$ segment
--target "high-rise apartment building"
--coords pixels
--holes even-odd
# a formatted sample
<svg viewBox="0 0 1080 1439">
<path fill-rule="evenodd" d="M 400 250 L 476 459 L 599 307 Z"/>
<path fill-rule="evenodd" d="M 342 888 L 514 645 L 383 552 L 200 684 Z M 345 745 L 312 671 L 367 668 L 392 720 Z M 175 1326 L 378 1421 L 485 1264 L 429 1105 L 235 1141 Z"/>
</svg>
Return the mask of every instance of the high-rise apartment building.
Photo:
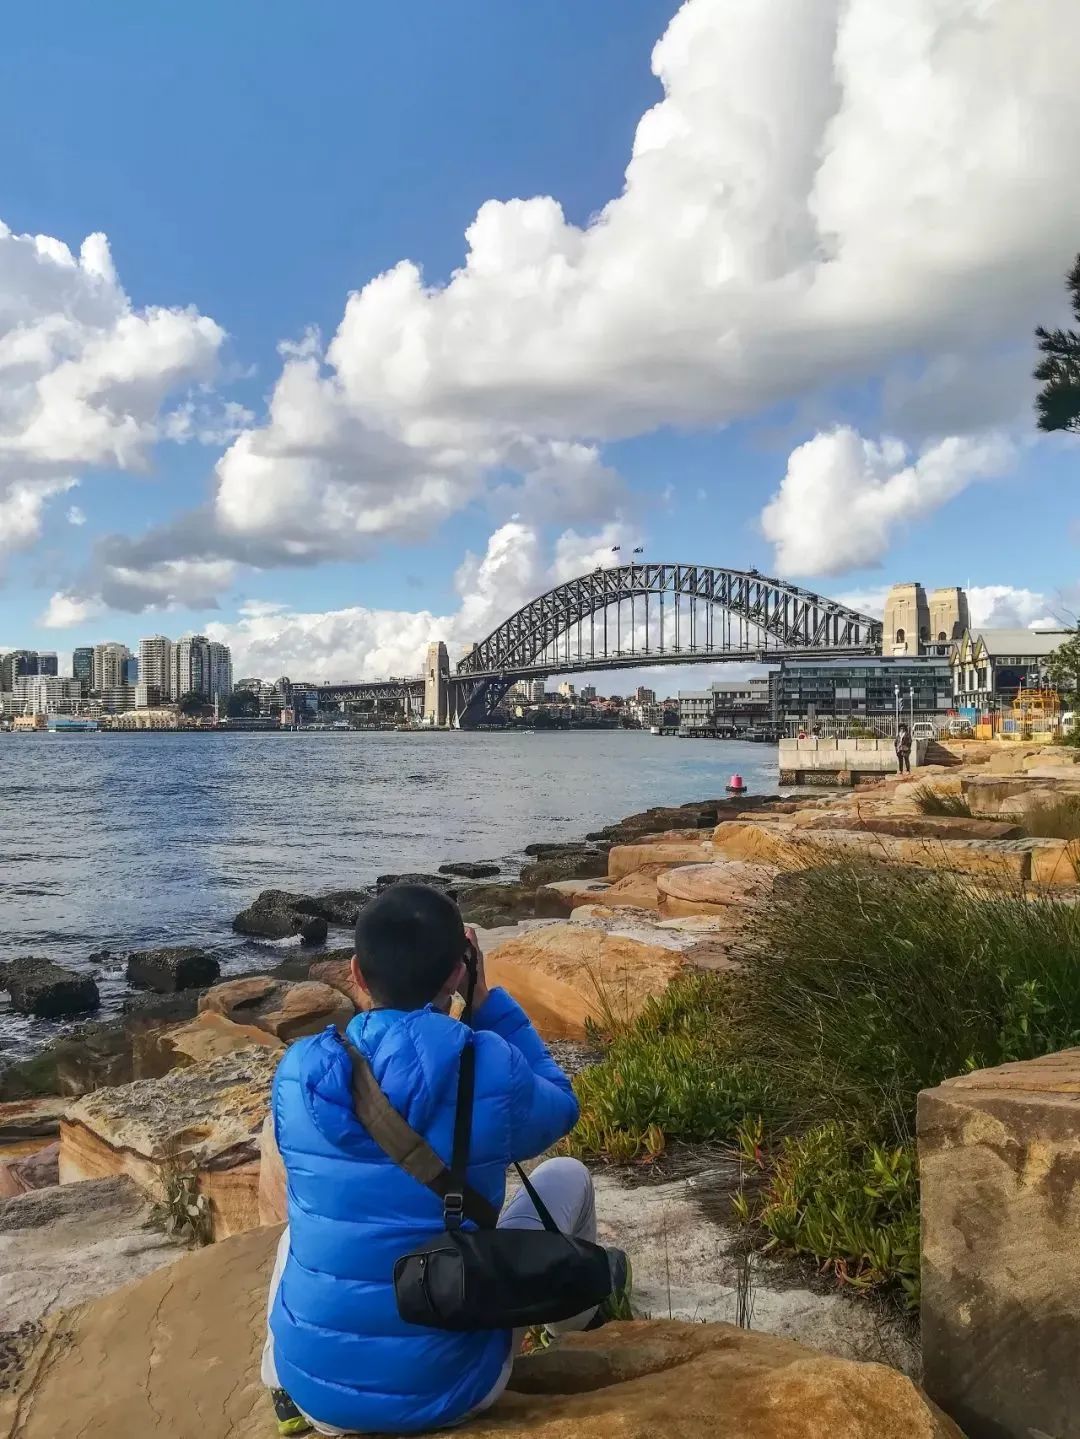
<svg viewBox="0 0 1080 1439">
<path fill-rule="evenodd" d="M 114 642 L 108 642 L 95 645 L 93 655 L 93 691 L 100 694 L 107 689 L 114 689 L 125 684 L 125 662 L 131 658 L 131 651 L 126 645 Z"/>
<path fill-rule="evenodd" d="M 37 657 L 38 661 L 37 670 L 37 675 L 55 677 L 59 676 L 59 667 L 58 656 L 56 652 L 39 652 Z"/>
<path fill-rule="evenodd" d="M 0 691 L 9 693 L 14 691 L 14 683 L 17 679 L 38 675 L 39 654 L 31 650 L 20 649 L 7 652 L 0 660 Z"/>
<path fill-rule="evenodd" d="M 173 663 L 172 667 L 174 698 L 179 699 L 188 694 L 197 694 L 209 702 L 227 700 L 232 688 L 232 669 L 231 652 L 228 646 L 208 640 L 206 636 L 194 635 L 178 640 L 173 648 Z"/>
<path fill-rule="evenodd" d="M 139 648 L 139 669 L 138 682 L 141 700 L 145 686 L 145 704 L 157 705 L 179 697 L 173 691 L 173 658 L 174 646 L 172 640 L 162 634 L 141 638 Z"/>
<path fill-rule="evenodd" d="M 75 679 L 79 680 L 84 694 L 89 693 L 93 686 L 94 656 L 94 647 L 77 647 L 73 653 L 72 673 Z"/>
<path fill-rule="evenodd" d="M 14 683 L 14 696 L 25 702 L 23 711 L 35 714 L 66 713 L 72 711 L 82 697 L 81 683 L 78 679 L 49 675 L 34 675 L 17 678 Z"/>
</svg>

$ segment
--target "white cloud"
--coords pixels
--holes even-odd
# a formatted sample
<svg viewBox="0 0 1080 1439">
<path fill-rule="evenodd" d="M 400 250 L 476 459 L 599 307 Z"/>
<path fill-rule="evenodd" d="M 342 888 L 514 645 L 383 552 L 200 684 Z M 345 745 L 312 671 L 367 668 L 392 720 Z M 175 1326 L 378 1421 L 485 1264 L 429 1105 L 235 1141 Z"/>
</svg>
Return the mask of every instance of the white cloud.
<svg viewBox="0 0 1080 1439">
<path fill-rule="evenodd" d="M 76 505 L 71 505 L 68 510 L 66 517 L 69 524 L 75 527 L 80 527 L 86 524 L 86 515 L 82 508 Z"/>
<path fill-rule="evenodd" d="M 81 624 L 103 613 L 104 608 L 99 601 L 71 595 L 61 592 L 56 592 L 51 596 L 47 608 L 38 619 L 38 623 L 46 628 L 65 628 Z"/>
<path fill-rule="evenodd" d="M 326 347 L 315 331 L 286 347 L 266 423 L 244 429 L 218 463 L 212 515 L 219 555 L 272 565 L 362 554 L 379 540 L 422 538 L 498 476 L 499 492 L 521 490 L 516 509 L 530 517 L 546 492 L 567 523 L 598 516 L 597 489 L 613 482 L 590 461 L 578 485 L 544 473 L 558 446 L 585 447 L 667 425 L 714 425 L 847 378 L 886 381 L 885 412 L 909 441 L 936 438 L 907 469 L 887 443 L 842 456 L 843 440 L 818 435 L 795 468 L 843 469 L 860 494 L 869 538 L 808 536 L 802 518 L 821 516 L 790 475 L 768 521 L 780 548 L 800 569 L 830 572 L 880 557 L 896 520 L 918 517 L 1001 457 L 965 430 L 1011 420 L 1031 385 L 1014 349 L 1036 317 L 1056 312 L 1063 272 L 1076 247 L 1075 215 L 1080 202 L 1080 107 L 1074 103 L 1080 12 L 1074 0 L 910 0 L 900 8 L 874 0 L 828 0 L 788 7 L 751 0 L 685 0 L 652 55 L 665 97 L 640 119 L 622 191 L 584 226 L 571 225 L 552 196 L 485 202 L 466 232 L 466 259 L 446 285 L 427 285 L 417 265 L 405 260 L 350 294 L 338 330 Z M 819 493 L 835 495 L 839 481 L 818 478 Z M 599 503 L 618 504 L 617 485 Z"/>
<path fill-rule="evenodd" d="M 45 502 L 75 485 L 77 471 L 91 466 L 144 469 L 157 434 L 161 403 L 172 390 L 211 376 L 224 332 L 211 320 L 191 309 L 133 308 L 118 281 L 105 237 L 97 233 L 85 239 L 77 256 L 53 236 L 16 235 L 0 221 L 0 555 L 31 545 L 40 532 Z"/>
<path fill-rule="evenodd" d="M 774 545 L 777 572 L 789 576 L 838 574 L 847 570 L 879 563 L 887 551 L 895 528 L 933 511 L 977 479 L 1000 473 L 1011 459 L 1011 446 L 999 437 L 948 437 L 924 449 L 917 457 L 910 456 L 902 442 L 888 437 L 879 443 L 865 439 L 849 427 L 841 427 L 817 435 L 791 453 L 780 489 L 761 513 L 762 531 Z"/>
<path fill-rule="evenodd" d="M 1017 627 L 1050 628 L 1058 627 L 1060 621 L 1051 614 L 1052 600 L 1046 595 L 1029 589 L 1000 584 L 983 586 L 971 586 L 967 591 L 972 626 L 979 628 L 1010 628 Z"/>
</svg>

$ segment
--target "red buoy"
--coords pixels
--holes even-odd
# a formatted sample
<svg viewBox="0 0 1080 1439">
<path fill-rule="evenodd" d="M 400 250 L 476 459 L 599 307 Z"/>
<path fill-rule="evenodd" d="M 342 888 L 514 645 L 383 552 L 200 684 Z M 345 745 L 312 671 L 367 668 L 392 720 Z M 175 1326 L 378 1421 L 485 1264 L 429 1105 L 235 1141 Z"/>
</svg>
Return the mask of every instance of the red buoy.
<svg viewBox="0 0 1080 1439">
<path fill-rule="evenodd" d="M 732 793 L 742 793 L 746 791 L 747 787 L 741 775 L 736 773 L 732 775 L 730 780 L 727 786 L 727 790 Z"/>
</svg>

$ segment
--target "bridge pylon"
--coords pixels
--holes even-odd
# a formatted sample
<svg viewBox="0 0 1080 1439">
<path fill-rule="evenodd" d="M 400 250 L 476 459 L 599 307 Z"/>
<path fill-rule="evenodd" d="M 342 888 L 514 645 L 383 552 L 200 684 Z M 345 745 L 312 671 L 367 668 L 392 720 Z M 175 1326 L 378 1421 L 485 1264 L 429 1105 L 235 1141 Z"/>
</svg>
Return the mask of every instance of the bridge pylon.
<svg viewBox="0 0 1080 1439">
<path fill-rule="evenodd" d="M 443 641 L 429 643 L 425 667 L 424 711 L 423 716 L 424 723 L 436 727 L 445 727 L 449 719 L 450 666 L 447 648 Z"/>
</svg>

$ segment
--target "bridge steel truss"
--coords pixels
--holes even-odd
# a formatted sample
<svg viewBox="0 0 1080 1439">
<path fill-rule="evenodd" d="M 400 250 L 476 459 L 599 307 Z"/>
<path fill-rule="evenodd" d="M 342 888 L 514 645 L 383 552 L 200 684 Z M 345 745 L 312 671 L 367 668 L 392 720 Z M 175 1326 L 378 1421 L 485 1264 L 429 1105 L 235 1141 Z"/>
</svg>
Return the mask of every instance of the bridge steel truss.
<svg viewBox="0 0 1080 1439">
<path fill-rule="evenodd" d="M 880 652 L 882 624 L 872 617 L 800 587 L 757 573 L 710 566 L 641 563 L 602 569 L 559 585 L 524 606 L 464 656 L 450 682 L 460 690 L 453 705 L 454 722 L 466 726 L 484 722 L 513 683 L 528 676 L 673 663 L 753 659 L 763 662 L 789 657 L 873 655 Z"/>
</svg>

